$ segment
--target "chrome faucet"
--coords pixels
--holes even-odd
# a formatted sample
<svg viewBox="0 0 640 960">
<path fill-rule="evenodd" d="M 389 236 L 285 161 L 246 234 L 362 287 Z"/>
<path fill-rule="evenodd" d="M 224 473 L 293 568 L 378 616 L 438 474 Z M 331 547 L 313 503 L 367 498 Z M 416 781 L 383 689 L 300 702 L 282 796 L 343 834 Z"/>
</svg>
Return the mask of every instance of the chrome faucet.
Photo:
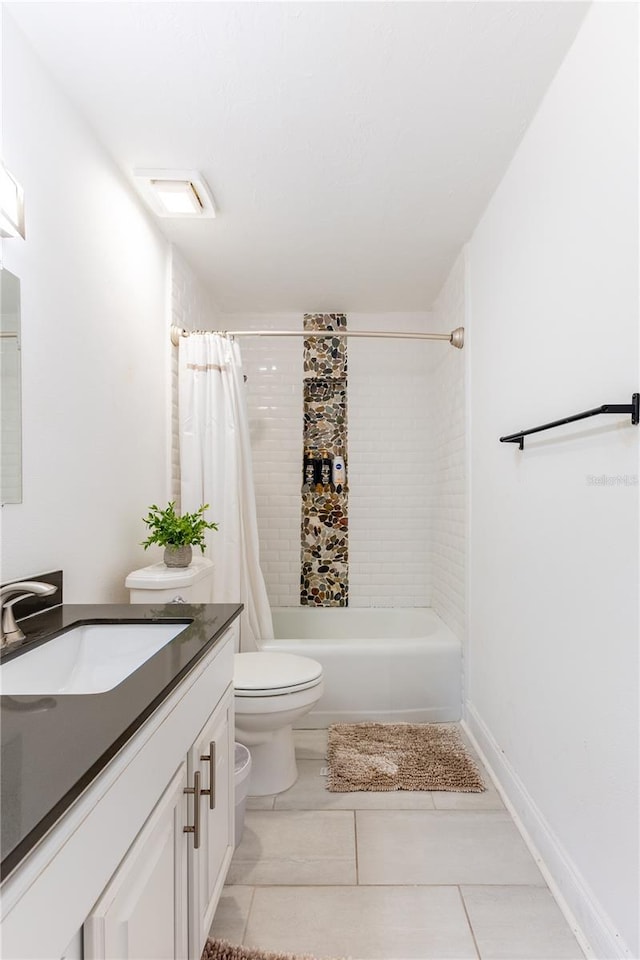
<svg viewBox="0 0 640 960">
<path fill-rule="evenodd" d="M 49 596 L 56 592 L 57 586 L 48 583 L 37 581 L 22 581 L 6 585 L 0 589 L 0 610 L 2 617 L 0 640 L 0 646 L 5 647 L 21 641 L 25 639 L 25 635 L 16 622 L 13 610 L 13 605 L 30 595 L 43 596 Z"/>
</svg>

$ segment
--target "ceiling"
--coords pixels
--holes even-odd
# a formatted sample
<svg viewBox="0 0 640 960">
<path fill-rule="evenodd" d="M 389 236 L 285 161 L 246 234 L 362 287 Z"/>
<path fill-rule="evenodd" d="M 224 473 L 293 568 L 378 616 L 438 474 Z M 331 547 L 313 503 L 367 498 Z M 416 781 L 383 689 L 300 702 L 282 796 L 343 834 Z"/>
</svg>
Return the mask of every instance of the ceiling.
<svg viewBox="0 0 640 960">
<path fill-rule="evenodd" d="M 422 310 L 430 306 L 463 243 L 469 238 L 578 29 L 588 5 L 570 2 L 435 2 L 30 2 L 5 5 L 128 178 L 135 167 L 200 170 L 211 187 L 219 212 L 216 220 L 157 220 L 161 229 L 181 250 L 223 311 Z"/>
</svg>

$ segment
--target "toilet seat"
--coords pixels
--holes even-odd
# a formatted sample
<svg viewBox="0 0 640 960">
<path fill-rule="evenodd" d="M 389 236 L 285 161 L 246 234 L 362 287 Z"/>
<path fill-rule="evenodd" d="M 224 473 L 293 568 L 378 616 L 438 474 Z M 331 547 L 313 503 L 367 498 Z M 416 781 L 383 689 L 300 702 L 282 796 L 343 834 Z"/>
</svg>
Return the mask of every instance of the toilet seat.
<svg viewBox="0 0 640 960">
<path fill-rule="evenodd" d="M 311 658 L 290 654 L 259 652 L 235 654 L 234 673 L 234 689 L 236 697 L 247 698 L 262 698 L 272 696 L 281 696 L 306 690 L 317 686 L 322 680 L 322 665 Z"/>
</svg>

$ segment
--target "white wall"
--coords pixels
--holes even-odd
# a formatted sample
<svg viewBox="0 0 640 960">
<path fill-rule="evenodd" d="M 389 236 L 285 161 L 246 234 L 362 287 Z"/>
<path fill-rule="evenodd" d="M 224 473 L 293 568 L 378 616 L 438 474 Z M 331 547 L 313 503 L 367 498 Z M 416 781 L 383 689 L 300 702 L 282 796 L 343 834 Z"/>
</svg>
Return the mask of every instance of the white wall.
<svg viewBox="0 0 640 960">
<path fill-rule="evenodd" d="M 67 602 L 126 600 L 123 581 L 127 571 L 150 561 L 139 545 L 145 530 L 141 520 L 149 504 L 166 498 L 168 381 L 167 292 L 167 247 L 140 204 L 89 129 L 33 53 L 5 9 L 3 13 L 3 158 L 25 188 L 27 240 L 5 240 L 2 253 L 4 266 L 20 278 L 22 299 L 23 503 L 2 508 L 2 578 L 6 580 L 63 568 Z"/>
<path fill-rule="evenodd" d="M 498 436 L 606 403 L 628 403 L 640 384 L 638 361 L 638 11 L 634 4 L 594 4 L 469 245 L 471 481 L 468 719 L 598 957 L 638 956 L 638 430 L 628 416 L 602 417 L 556 430 L 525 442 L 525 450 L 498 443 Z M 609 485 L 593 485 L 591 477 L 611 477 Z"/>
</svg>

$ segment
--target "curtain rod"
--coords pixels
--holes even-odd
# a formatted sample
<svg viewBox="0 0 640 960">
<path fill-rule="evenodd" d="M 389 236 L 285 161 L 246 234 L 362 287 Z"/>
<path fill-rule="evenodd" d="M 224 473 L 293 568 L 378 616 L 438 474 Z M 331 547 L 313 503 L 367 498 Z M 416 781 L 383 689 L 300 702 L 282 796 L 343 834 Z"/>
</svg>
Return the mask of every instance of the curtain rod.
<svg viewBox="0 0 640 960">
<path fill-rule="evenodd" d="M 172 324 L 171 329 L 171 341 L 174 346 L 178 346 L 180 337 L 187 337 L 192 333 L 210 333 L 225 336 L 283 337 L 326 338 L 346 338 L 350 337 L 408 339 L 447 341 L 456 348 L 461 349 L 464 344 L 464 327 L 458 327 L 450 333 L 434 333 L 375 331 L 323 331 L 255 330 L 223 331 L 201 330 L 190 331 Z"/>
</svg>

